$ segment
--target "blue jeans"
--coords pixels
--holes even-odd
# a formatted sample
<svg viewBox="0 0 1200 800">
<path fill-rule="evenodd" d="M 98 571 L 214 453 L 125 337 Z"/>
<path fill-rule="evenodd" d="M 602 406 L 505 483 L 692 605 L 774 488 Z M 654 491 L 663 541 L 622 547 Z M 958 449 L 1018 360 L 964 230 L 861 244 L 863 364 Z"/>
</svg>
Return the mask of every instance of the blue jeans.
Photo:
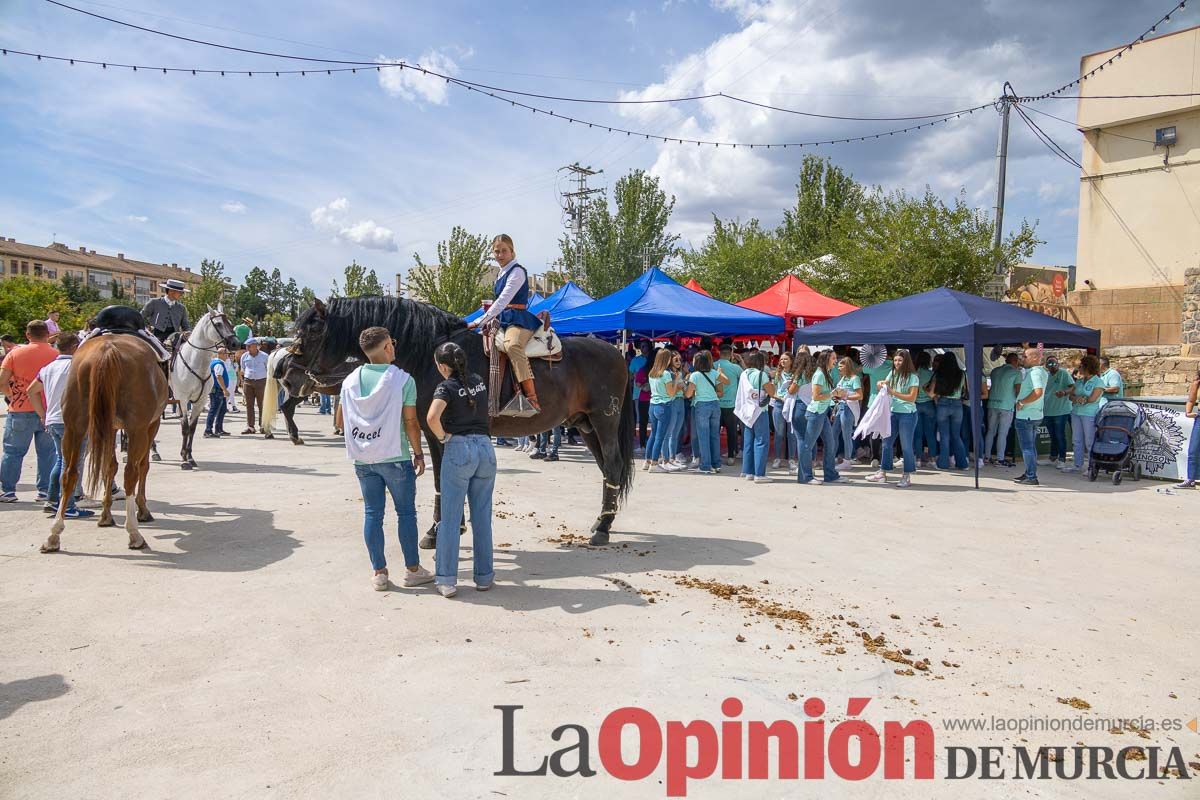
<svg viewBox="0 0 1200 800">
<path fill-rule="evenodd" d="M 680 451 L 680 439 L 683 427 L 685 414 L 685 401 L 683 397 L 676 397 L 667 404 L 670 411 L 664 456 L 667 460 L 676 457 Z"/>
<path fill-rule="evenodd" d="M 467 435 L 452 435 L 443 452 L 440 468 L 441 504 L 442 515 L 438 528 L 435 560 L 436 584 L 456 586 L 460 545 L 460 525 L 462 521 L 464 499 L 469 505 L 473 541 L 474 581 L 477 586 L 488 586 L 494 581 L 492 518 L 493 491 L 497 472 L 495 452 L 488 437 L 480 434 Z"/>
<path fill-rule="evenodd" d="M 935 403 L 930 401 L 916 403 L 918 418 L 918 424 L 915 443 L 918 450 L 917 455 L 922 459 L 926 458 L 926 449 L 930 458 L 935 458 L 937 454 L 937 416 Z"/>
<path fill-rule="evenodd" d="M 1050 461 L 1064 461 L 1067 452 L 1066 437 L 1066 426 L 1070 414 L 1045 416 L 1044 420 L 1047 426 L 1050 437 Z"/>
<path fill-rule="evenodd" d="M 561 445 L 562 435 L 562 426 L 556 426 L 553 431 L 549 431 L 538 434 L 536 449 L 539 453 L 546 454 L 548 446 L 550 453 L 557 454 Z"/>
<path fill-rule="evenodd" d="M 1200 419 L 1194 418 L 1188 445 L 1186 481 L 1196 481 L 1200 475 Z"/>
<path fill-rule="evenodd" d="M 827 481 L 836 480 L 839 476 L 835 468 L 836 440 L 828 416 L 822 412 L 811 412 L 805 411 L 806 428 L 805 435 L 806 448 L 800 454 L 801 467 L 810 481 L 813 477 L 812 466 L 813 457 L 818 439 L 823 443 L 823 480 Z"/>
<path fill-rule="evenodd" d="M 936 402 L 936 413 L 939 441 L 936 464 L 939 469 L 949 469 L 951 454 L 953 454 L 956 469 L 965 469 L 968 465 L 967 452 L 962 435 L 962 422 L 964 415 L 964 406 L 958 398 L 939 398 Z"/>
<path fill-rule="evenodd" d="M 797 402 L 794 407 L 791 422 L 791 429 L 793 436 L 793 443 L 796 447 L 797 459 L 797 467 L 796 476 L 797 482 L 806 483 L 813 479 L 811 456 L 806 464 L 805 457 L 809 452 L 806 439 L 807 432 L 806 407 L 802 402 Z"/>
<path fill-rule="evenodd" d="M 60 502 L 61 491 L 61 480 L 64 467 L 62 455 L 62 441 L 66 425 L 60 423 L 47 424 L 46 429 L 52 440 L 55 450 L 55 461 L 50 473 L 47 494 L 47 502 L 56 505 Z M 85 450 L 81 445 L 78 457 L 78 477 L 74 489 L 69 492 L 67 510 L 72 511 L 76 509 L 76 502 L 75 498 L 80 492 L 80 486 L 82 482 L 82 471 L 84 462 Z"/>
<path fill-rule="evenodd" d="M 1096 425 L 1095 416 L 1083 416 L 1076 414 L 1071 414 L 1071 420 L 1073 435 L 1073 460 L 1075 468 L 1082 468 L 1085 458 L 1090 458 L 1090 452 L 1095 436 Z"/>
<path fill-rule="evenodd" d="M 744 436 L 742 474 L 762 477 L 766 474 L 769 451 L 769 418 L 765 408 L 757 419 L 753 426 L 746 428 Z"/>
<path fill-rule="evenodd" d="M 987 412 L 987 430 L 984 445 L 983 458 L 992 457 L 994 443 L 995 459 L 1003 460 L 1006 456 L 1008 435 L 1014 418 L 1014 411 L 988 407 Z"/>
<path fill-rule="evenodd" d="M 319 397 L 319 404 L 318 413 L 321 414 L 327 415 L 332 413 L 332 400 L 330 395 L 321 394 Z"/>
<path fill-rule="evenodd" d="M 775 432 L 774 457 L 780 459 L 788 458 L 790 448 L 788 443 L 792 440 L 790 421 L 784 418 L 782 406 L 776 407 L 773 403 L 770 409 Z"/>
<path fill-rule="evenodd" d="M 1016 432 L 1022 455 L 1023 463 L 1025 470 L 1024 474 L 1026 478 L 1033 479 L 1037 478 L 1036 432 L 1042 420 L 1023 419 L 1017 418 L 1015 422 Z"/>
<path fill-rule="evenodd" d="M 848 461 L 852 460 L 854 456 L 853 435 L 856 423 L 850 402 L 842 401 L 837 404 L 833 425 L 835 434 L 840 436 L 842 457 Z"/>
<path fill-rule="evenodd" d="M 227 401 L 223 393 L 219 392 L 211 392 L 209 396 L 209 407 L 206 419 L 205 428 L 205 433 L 212 433 L 224 431 L 223 423 L 227 409 Z"/>
<path fill-rule="evenodd" d="M 32 442 L 37 460 L 36 488 L 39 493 L 48 494 L 51 473 L 55 459 L 55 446 L 52 438 L 45 430 L 36 412 L 32 411 L 22 412 L 9 411 L 6 418 L 3 440 L 3 455 L 0 461 L 0 492 L 15 492 L 20 477 L 23 460 Z"/>
<path fill-rule="evenodd" d="M 694 449 L 699 453 L 701 470 L 715 469 L 719 467 L 721 458 L 720 447 L 720 409 L 718 401 L 702 401 L 694 404 L 692 415 L 695 425 L 695 434 Z"/>
<path fill-rule="evenodd" d="M 883 444 L 881 464 L 881 470 L 886 471 L 893 469 L 894 463 L 894 447 L 898 436 L 903 450 L 903 470 L 905 474 L 915 472 L 916 468 L 916 462 L 914 454 L 914 441 L 917 418 L 917 412 L 899 412 L 891 411 L 891 434 Z"/>
<path fill-rule="evenodd" d="M 398 518 L 398 537 L 407 567 L 419 566 L 417 519 L 415 504 L 415 471 L 410 461 L 369 464 L 355 464 L 355 470 L 364 500 L 364 537 L 373 569 L 380 570 L 386 568 L 387 564 L 384 554 L 384 540 L 383 523 L 385 512 L 386 496 L 390 492 Z"/>
<path fill-rule="evenodd" d="M 649 418 L 651 429 L 646 448 L 645 456 L 647 461 L 655 462 L 667 455 L 667 439 L 669 431 L 671 418 L 671 405 L 667 403 L 653 404 L 649 405 Z"/>
</svg>

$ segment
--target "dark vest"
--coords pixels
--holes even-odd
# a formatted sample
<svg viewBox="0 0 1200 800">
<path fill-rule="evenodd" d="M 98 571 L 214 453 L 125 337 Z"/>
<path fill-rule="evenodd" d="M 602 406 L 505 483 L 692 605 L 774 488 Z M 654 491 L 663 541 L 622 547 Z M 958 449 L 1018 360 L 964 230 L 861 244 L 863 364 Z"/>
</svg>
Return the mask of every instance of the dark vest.
<svg viewBox="0 0 1200 800">
<path fill-rule="evenodd" d="M 520 270 L 523 277 L 520 287 L 507 308 L 499 314 L 498 319 L 501 326 L 505 328 L 513 325 L 530 330 L 537 330 L 541 325 L 541 321 L 525 308 L 517 309 L 513 305 L 527 306 L 529 297 L 528 276 L 524 267 L 514 260 L 507 267 L 498 277 L 493 290 L 496 297 L 500 294 L 513 270 Z"/>
</svg>

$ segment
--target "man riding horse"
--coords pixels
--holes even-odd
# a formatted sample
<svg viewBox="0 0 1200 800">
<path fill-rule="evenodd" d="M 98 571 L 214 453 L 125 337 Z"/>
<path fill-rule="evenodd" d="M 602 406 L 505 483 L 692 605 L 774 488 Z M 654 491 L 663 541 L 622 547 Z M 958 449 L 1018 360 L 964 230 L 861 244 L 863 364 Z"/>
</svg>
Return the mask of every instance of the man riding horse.
<svg viewBox="0 0 1200 800">
<path fill-rule="evenodd" d="M 146 303 L 141 312 L 144 319 L 156 338 L 165 345 L 172 334 L 190 331 L 191 327 L 186 308 L 180 300 L 187 287 L 181 280 L 169 279 L 160 284 L 165 291 L 165 296 L 153 299 Z"/>
<path fill-rule="evenodd" d="M 533 373 L 529 360 L 525 353 L 526 346 L 535 333 L 542 325 L 541 321 L 527 310 L 529 294 L 528 275 L 525 268 L 515 260 L 515 250 L 512 238 L 506 234 L 500 234 L 492 241 L 492 253 L 500 268 L 500 273 L 494 285 L 495 300 L 482 317 L 467 326 L 478 327 L 484 332 L 492 321 L 498 319 L 502 332 L 503 349 L 512 365 L 513 372 L 530 404 L 537 410 L 541 410 L 535 389 Z"/>
</svg>

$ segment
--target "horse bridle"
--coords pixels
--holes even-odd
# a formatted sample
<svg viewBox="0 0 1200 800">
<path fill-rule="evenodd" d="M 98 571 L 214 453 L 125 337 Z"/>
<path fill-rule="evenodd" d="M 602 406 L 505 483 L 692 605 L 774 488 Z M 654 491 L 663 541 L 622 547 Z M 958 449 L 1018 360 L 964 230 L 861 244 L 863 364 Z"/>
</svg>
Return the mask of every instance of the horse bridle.
<svg viewBox="0 0 1200 800">
<path fill-rule="evenodd" d="M 203 377 L 195 371 L 185 359 L 181 359 L 187 371 L 201 383 L 201 392 L 196 398 L 188 401 L 194 403 L 204 396 L 211 372 Z M 211 352 L 215 354 L 222 346 L 220 342 L 210 347 L 202 347 L 192 343 L 189 336 L 183 338 L 183 344 L 203 352 Z M 224 313 L 211 310 L 203 316 L 214 318 L 213 326 L 216 330 L 215 318 L 219 318 L 224 320 L 228 326 L 229 321 Z"/>
</svg>

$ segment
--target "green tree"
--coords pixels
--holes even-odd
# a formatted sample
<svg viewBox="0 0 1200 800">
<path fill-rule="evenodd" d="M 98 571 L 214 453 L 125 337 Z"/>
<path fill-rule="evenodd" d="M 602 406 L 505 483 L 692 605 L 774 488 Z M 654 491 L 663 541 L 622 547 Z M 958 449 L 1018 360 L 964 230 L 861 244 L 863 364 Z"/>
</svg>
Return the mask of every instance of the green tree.
<svg viewBox="0 0 1200 800">
<path fill-rule="evenodd" d="M 379 296 L 383 294 L 383 289 L 374 270 L 369 270 L 355 261 L 345 267 L 343 288 L 339 289 L 337 281 L 333 282 L 332 295 L 349 297 L 364 296 Z"/>
<path fill-rule="evenodd" d="M 0 281 L 0 333 L 8 333 L 18 340 L 23 340 L 26 324 L 33 320 L 45 319 L 52 310 L 60 310 L 60 326 L 65 330 L 79 329 L 83 323 L 78 310 L 69 303 L 66 289 L 61 284 L 24 277 L 12 277 Z"/>
<path fill-rule="evenodd" d="M 784 212 L 784 219 L 776 233 L 792 266 L 809 261 L 829 253 L 835 233 L 843 223 L 857 213 L 863 198 L 863 187 L 851 176 L 824 157 L 806 155 L 803 159 L 797 185 L 796 206 Z"/>
<path fill-rule="evenodd" d="M 301 293 L 295 278 L 290 277 L 284 286 L 282 295 L 283 305 L 283 313 L 294 319 L 299 314 L 301 299 Z"/>
<path fill-rule="evenodd" d="M 417 296 L 447 311 L 462 316 L 478 308 L 488 288 L 485 279 L 490 251 L 489 237 L 472 235 L 460 226 L 453 226 L 449 239 L 437 243 L 437 264 L 426 264 L 417 253 L 412 254 L 415 264 L 408 272 L 408 285 Z"/>
<path fill-rule="evenodd" d="M 77 306 L 85 303 L 99 301 L 101 298 L 98 290 L 86 284 L 81 277 L 65 274 L 61 280 L 68 302 Z"/>
<path fill-rule="evenodd" d="M 287 313 L 285 293 L 286 286 L 280 270 L 277 266 L 272 271 L 265 287 L 263 299 L 267 307 L 269 313 Z"/>
<path fill-rule="evenodd" d="M 679 237 L 666 231 L 675 202 L 674 195 L 669 198 L 660 187 L 658 178 L 650 176 L 642 170 L 634 170 L 617 181 L 613 190 L 616 211 L 610 211 L 607 200 L 600 196 L 586 204 L 582 240 L 582 263 L 578 263 L 578 243 L 564 236 L 560 241 L 563 262 L 590 294 L 597 297 L 610 293 L 630 282 L 642 273 L 647 262 L 652 266 L 658 265 L 674 254 Z"/>
<path fill-rule="evenodd" d="M 183 302 L 188 312 L 189 318 L 194 324 L 210 307 L 215 308 L 223 301 L 227 286 L 227 281 L 224 271 L 223 263 L 215 260 L 205 259 L 200 262 L 200 282 L 192 286 L 189 292 L 184 294 Z"/>
<path fill-rule="evenodd" d="M 791 265 L 779 241 L 772 231 L 762 228 L 757 218 L 745 223 L 735 220 L 723 221 L 714 215 L 713 220 L 714 228 L 700 249 L 682 252 L 682 267 L 668 270 L 681 283 L 693 278 L 715 297 L 730 302 L 736 302 L 762 291 L 789 272 Z"/>
<path fill-rule="evenodd" d="M 299 291 L 299 306 L 300 310 L 310 308 L 315 302 L 316 296 L 312 289 L 306 286 Z"/>
<path fill-rule="evenodd" d="M 235 292 L 235 304 L 237 308 L 237 317 L 249 317 L 255 320 L 261 319 L 269 310 L 266 301 L 267 289 L 270 279 L 267 273 L 259 267 L 254 267 L 247 274 L 241 286 Z"/>
<path fill-rule="evenodd" d="M 980 294 L 991 279 L 998 257 L 1009 265 L 1030 259 L 1040 240 L 1036 238 L 1035 226 L 1022 219 L 1019 230 L 1006 237 L 998 252 L 992 246 L 992 222 L 987 214 L 968 205 L 961 194 L 947 205 L 928 188 L 922 196 L 911 196 L 902 191 L 886 193 L 879 187 L 864 196 L 854 217 L 843 218 L 835 228 L 830 245 L 830 258 L 816 258 L 803 265 L 800 277 L 826 294 L 863 306 L 942 287 Z"/>
</svg>

